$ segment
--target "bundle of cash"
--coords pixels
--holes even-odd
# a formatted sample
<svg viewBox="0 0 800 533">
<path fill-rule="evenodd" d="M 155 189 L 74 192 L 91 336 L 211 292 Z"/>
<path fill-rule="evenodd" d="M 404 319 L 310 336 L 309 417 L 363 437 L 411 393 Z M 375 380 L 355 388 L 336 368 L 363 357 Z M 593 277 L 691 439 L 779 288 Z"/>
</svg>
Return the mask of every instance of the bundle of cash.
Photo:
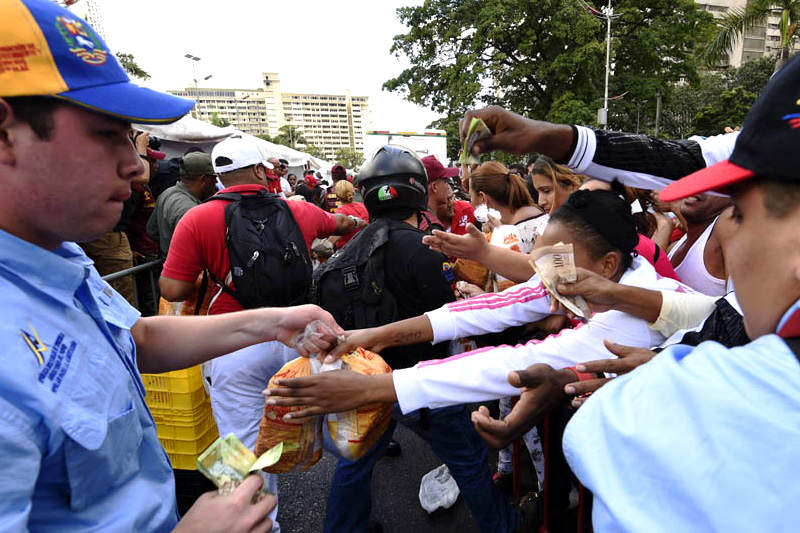
<svg viewBox="0 0 800 533">
<path fill-rule="evenodd" d="M 280 459 L 284 447 L 282 442 L 267 451 L 259 457 L 242 444 L 242 442 L 232 433 L 224 437 L 219 438 L 198 457 L 198 469 L 218 487 L 220 494 L 228 494 L 234 491 L 244 480 L 251 473 L 273 465 Z M 263 486 L 261 492 L 257 494 L 257 501 L 270 492 Z"/>
<path fill-rule="evenodd" d="M 480 159 L 471 153 L 474 146 L 475 142 L 486 138 L 492 135 L 491 131 L 482 119 L 473 117 L 470 123 L 467 134 L 465 137 L 459 162 L 462 164 L 480 164 Z"/>
<path fill-rule="evenodd" d="M 577 273 L 575 265 L 573 245 L 560 242 L 551 246 L 542 247 L 531 252 L 531 258 L 530 263 L 540 278 L 546 290 L 572 313 L 585 320 L 591 316 L 591 312 L 587 303 L 581 296 L 563 296 L 557 290 L 557 284 L 573 283 L 577 282 Z"/>
</svg>

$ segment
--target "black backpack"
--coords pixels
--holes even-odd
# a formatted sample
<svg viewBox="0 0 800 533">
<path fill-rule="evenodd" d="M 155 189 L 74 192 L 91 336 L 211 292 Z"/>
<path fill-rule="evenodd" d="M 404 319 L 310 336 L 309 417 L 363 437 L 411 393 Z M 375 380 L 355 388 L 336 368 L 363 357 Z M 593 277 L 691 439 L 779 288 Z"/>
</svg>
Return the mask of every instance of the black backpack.
<svg viewBox="0 0 800 533">
<path fill-rule="evenodd" d="M 396 321 L 399 317 L 397 302 L 394 295 L 386 289 L 385 262 L 385 245 L 394 231 L 419 231 L 402 222 L 385 219 L 378 219 L 359 232 L 340 250 L 314 271 L 309 300 L 331 313 L 338 324 L 346 330 L 375 327 Z"/>
<path fill-rule="evenodd" d="M 230 260 L 234 291 L 209 271 L 210 277 L 227 293 L 232 296 L 246 309 L 262 307 L 284 307 L 306 303 L 311 280 L 312 266 L 303 235 L 286 201 L 263 190 L 254 194 L 220 193 L 205 201 L 224 200 L 230 202 L 225 208 L 226 246 Z"/>
</svg>

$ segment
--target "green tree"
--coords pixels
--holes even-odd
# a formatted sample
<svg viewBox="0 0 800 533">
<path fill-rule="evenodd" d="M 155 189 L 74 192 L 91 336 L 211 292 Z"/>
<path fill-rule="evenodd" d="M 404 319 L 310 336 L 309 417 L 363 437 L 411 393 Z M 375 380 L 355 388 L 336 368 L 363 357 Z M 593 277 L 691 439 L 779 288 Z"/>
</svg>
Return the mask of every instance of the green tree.
<svg viewBox="0 0 800 533">
<path fill-rule="evenodd" d="M 264 140 L 268 142 L 273 143 L 275 142 L 273 138 L 268 134 L 257 134 L 253 136 L 263 140 Z"/>
<path fill-rule="evenodd" d="M 279 128 L 279 133 L 272 142 L 295 149 L 298 144 L 306 144 L 306 140 L 302 131 L 291 125 L 285 125 Z"/>
<path fill-rule="evenodd" d="M 343 165 L 347 168 L 357 170 L 364 161 L 364 157 L 363 153 L 353 148 L 346 147 L 348 148 L 340 148 L 335 151 L 334 158 L 338 163 Z"/>
<path fill-rule="evenodd" d="M 420 6 L 400 8 L 397 15 L 410 30 L 395 37 L 391 52 L 408 57 L 411 66 L 383 85 L 385 89 L 402 93 L 410 101 L 450 116 L 461 116 L 466 109 L 483 104 L 496 103 L 522 114 L 536 118 L 576 117 L 593 124 L 603 93 L 605 54 L 605 24 L 576 0 L 461 0 L 428 0 Z M 699 9 L 693 0 L 616 0 L 614 21 L 612 94 L 630 93 L 637 101 L 654 100 L 656 92 L 685 76 L 696 78 L 696 61 L 692 53 L 712 26 L 711 16 Z M 619 128 L 617 121 L 629 120 L 631 105 L 626 98 L 613 103 L 621 109 L 612 125 Z"/>
<path fill-rule="evenodd" d="M 716 35 L 705 50 L 705 58 L 709 64 L 717 64 L 725 57 L 731 53 L 737 42 L 756 26 L 763 26 L 767 24 L 768 17 L 775 12 L 780 12 L 780 22 L 779 26 L 781 35 L 780 45 L 777 56 L 774 61 L 774 71 L 779 70 L 789 59 L 790 51 L 800 36 L 798 25 L 800 21 L 800 0 L 749 0 L 744 8 L 734 9 L 718 20 Z"/>
<path fill-rule="evenodd" d="M 742 86 L 734 89 L 723 91 L 718 99 L 714 102 L 705 106 L 699 111 L 694 120 L 696 134 L 709 136 L 723 133 L 725 126 L 733 127 L 740 126 L 756 99 L 756 94 L 746 91 Z"/>
<path fill-rule="evenodd" d="M 151 78 L 149 74 L 137 64 L 133 55 L 131 54 L 116 52 L 116 56 L 124 70 L 130 75 L 143 80 L 147 80 Z"/>
<path fill-rule="evenodd" d="M 728 69 L 723 74 L 727 88 L 742 87 L 749 92 L 759 94 L 765 86 L 774 72 L 775 59 L 770 56 L 765 56 L 745 63 L 741 67 Z"/>
<path fill-rule="evenodd" d="M 446 136 L 447 156 L 450 160 L 454 160 L 458 159 L 460 153 L 461 147 L 459 128 L 459 122 L 462 116 L 458 115 L 451 115 L 434 121 L 427 126 L 427 128 L 440 129 L 446 131 Z M 443 164 L 448 163 L 443 161 Z"/>
<path fill-rule="evenodd" d="M 210 117 L 209 122 L 213 125 L 220 127 L 226 127 L 230 125 L 230 122 L 224 118 L 220 118 L 217 112 L 213 112 Z"/>
<path fill-rule="evenodd" d="M 304 148 L 300 149 L 307 154 L 320 159 L 325 159 L 325 154 L 322 148 L 311 144 L 307 144 Z"/>
</svg>

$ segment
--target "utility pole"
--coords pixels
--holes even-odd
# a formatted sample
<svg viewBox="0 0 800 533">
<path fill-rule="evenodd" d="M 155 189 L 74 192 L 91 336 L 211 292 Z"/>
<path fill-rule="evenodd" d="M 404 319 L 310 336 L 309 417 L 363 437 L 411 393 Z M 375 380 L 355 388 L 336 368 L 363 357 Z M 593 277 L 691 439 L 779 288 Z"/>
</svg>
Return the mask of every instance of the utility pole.
<svg viewBox="0 0 800 533">
<path fill-rule="evenodd" d="M 662 94 L 660 90 L 657 94 L 656 108 L 655 129 L 655 136 L 657 137 L 659 133 L 659 127 L 661 114 L 662 98 Z"/>
<path fill-rule="evenodd" d="M 607 40 L 605 80 L 604 99 L 603 126 L 604 130 L 608 128 L 608 101 L 609 85 L 610 63 L 611 37 L 611 20 L 613 13 L 611 5 L 611 0 L 608 0 L 608 6 L 605 14 L 607 23 Z"/>
</svg>

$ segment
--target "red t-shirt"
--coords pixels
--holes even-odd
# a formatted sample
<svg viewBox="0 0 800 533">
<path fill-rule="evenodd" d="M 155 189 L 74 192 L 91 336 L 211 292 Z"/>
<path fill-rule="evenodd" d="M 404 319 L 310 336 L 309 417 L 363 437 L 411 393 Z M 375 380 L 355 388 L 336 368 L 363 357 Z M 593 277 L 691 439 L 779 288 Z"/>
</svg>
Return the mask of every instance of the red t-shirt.
<svg viewBox="0 0 800 533">
<path fill-rule="evenodd" d="M 454 204 L 454 214 L 451 222 L 451 226 L 449 232 L 458 235 L 466 234 L 467 230 L 466 229 L 468 223 L 476 224 L 476 220 L 473 207 L 469 202 L 458 200 L 456 200 Z"/>
<path fill-rule="evenodd" d="M 225 243 L 226 229 L 224 219 L 224 211 L 228 201 L 214 201 L 201 204 L 189 210 L 180 220 L 174 232 L 161 276 L 181 281 L 194 282 L 204 269 L 208 268 L 219 280 L 226 280 L 230 270 L 230 262 Z M 287 202 L 302 232 L 308 251 L 315 238 L 324 238 L 333 234 L 336 227 L 336 217 L 309 203 L 300 201 Z M 225 293 L 214 295 L 209 314 L 218 314 L 242 310 L 242 306 L 231 296 Z M 246 193 L 255 192 L 265 188 L 259 185 L 241 185 L 226 188 L 222 192 Z"/>
<path fill-rule="evenodd" d="M 635 249 L 639 255 L 643 257 L 655 267 L 657 273 L 662 277 L 665 277 L 680 281 L 679 277 L 675 272 L 669 260 L 667 253 L 662 249 L 653 241 L 644 235 L 639 234 L 639 242 Z"/>
<path fill-rule="evenodd" d="M 266 169 L 267 184 L 266 187 L 270 193 L 278 194 L 282 194 L 282 189 L 280 183 L 280 179 L 278 175 L 271 169 Z"/>
<path fill-rule="evenodd" d="M 335 211 L 338 214 L 353 216 L 364 220 L 369 221 L 368 211 L 362 202 L 352 202 L 348 204 L 344 204 Z M 340 249 L 356 235 L 362 228 L 358 229 L 355 229 L 340 238 L 336 243 L 337 249 Z"/>
</svg>

